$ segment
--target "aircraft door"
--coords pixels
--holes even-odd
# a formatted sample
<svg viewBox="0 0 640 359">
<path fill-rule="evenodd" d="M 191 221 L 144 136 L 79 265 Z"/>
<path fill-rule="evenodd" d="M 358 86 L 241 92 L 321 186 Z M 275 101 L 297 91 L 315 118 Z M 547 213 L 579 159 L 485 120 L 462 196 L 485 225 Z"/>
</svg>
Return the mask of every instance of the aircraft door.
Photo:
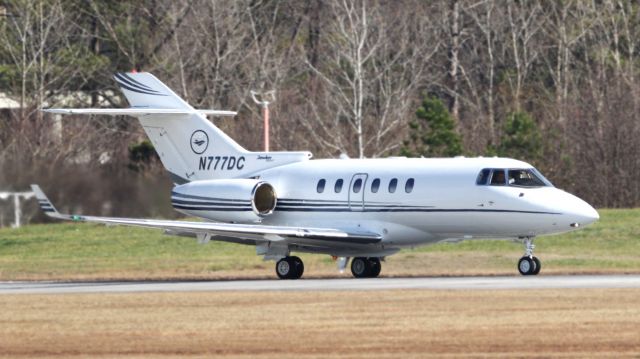
<svg viewBox="0 0 640 359">
<path fill-rule="evenodd" d="M 361 173 L 353 175 L 349 188 L 349 206 L 351 211 L 363 211 L 364 207 L 364 197 L 366 182 L 368 175 Z"/>
</svg>

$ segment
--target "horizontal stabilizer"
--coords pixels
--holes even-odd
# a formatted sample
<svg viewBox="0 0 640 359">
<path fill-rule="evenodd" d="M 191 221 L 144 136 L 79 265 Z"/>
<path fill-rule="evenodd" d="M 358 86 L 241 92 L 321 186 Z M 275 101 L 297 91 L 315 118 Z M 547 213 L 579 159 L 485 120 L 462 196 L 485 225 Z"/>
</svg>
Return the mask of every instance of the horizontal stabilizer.
<svg viewBox="0 0 640 359">
<path fill-rule="evenodd" d="M 238 112 L 232 111 L 226 111 L 206 109 L 201 110 L 197 109 L 193 110 L 189 109 L 175 109 L 153 108 L 120 108 L 116 109 L 96 108 L 82 108 L 72 109 L 50 108 L 41 110 L 45 112 L 57 114 L 83 114 L 106 115 L 127 115 L 131 116 L 158 115 L 166 114 L 167 115 L 185 115 L 199 113 L 206 115 L 221 116 L 236 116 Z"/>
</svg>

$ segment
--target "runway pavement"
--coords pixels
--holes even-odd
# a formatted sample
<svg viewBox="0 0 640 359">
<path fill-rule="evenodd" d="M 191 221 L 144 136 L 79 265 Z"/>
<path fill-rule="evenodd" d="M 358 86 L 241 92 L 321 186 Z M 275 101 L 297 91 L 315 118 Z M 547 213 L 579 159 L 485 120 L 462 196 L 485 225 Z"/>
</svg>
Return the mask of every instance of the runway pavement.
<svg viewBox="0 0 640 359">
<path fill-rule="evenodd" d="M 437 290 L 518 290 L 600 288 L 640 288 L 640 275 L 576 275 L 574 276 L 545 276 L 473 277 L 406 278 L 344 279 L 262 280 L 212 281 L 163 281 L 115 282 L 0 282 L 0 294 L 51 294 L 74 293 L 123 293 L 146 292 L 197 292 L 238 291 L 321 291 L 364 290 L 420 289 Z"/>
</svg>

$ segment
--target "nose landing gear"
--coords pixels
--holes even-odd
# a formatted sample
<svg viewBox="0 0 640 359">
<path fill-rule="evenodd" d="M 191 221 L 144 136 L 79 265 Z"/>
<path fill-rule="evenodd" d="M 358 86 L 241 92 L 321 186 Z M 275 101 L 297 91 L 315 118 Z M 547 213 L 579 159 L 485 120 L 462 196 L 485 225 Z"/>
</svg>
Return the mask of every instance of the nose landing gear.
<svg viewBox="0 0 640 359">
<path fill-rule="evenodd" d="M 533 255 L 533 251 L 535 247 L 532 237 L 528 237 L 524 239 L 525 249 L 525 253 L 523 257 L 518 261 L 518 269 L 521 275 L 536 275 L 540 272 L 541 268 L 541 263 L 539 259 Z"/>
</svg>

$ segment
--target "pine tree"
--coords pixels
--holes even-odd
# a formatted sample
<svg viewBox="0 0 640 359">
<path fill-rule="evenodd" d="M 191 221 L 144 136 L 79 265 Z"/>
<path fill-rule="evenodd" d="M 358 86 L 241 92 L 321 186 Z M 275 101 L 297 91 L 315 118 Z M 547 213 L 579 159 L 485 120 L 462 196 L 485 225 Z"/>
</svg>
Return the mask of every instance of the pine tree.
<svg viewBox="0 0 640 359">
<path fill-rule="evenodd" d="M 497 149 L 498 155 L 505 157 L 510 157 L 524 160 L 534 162 L 542 157 L 542 152 L 543 146 L 541 133 L 535 122 L 527 112 L 516 112 L 509 115 L 503 127 L 503 132 L 500 144 Z"/>
<path fill-rule="evenodd" d="M 401 150 L 402 155 L 413 157 L 421 156 L 430 157 L 452 157 L 463 153 L 461 137 L 455 130 L 455 123 L 452 117 L 440 99 L 430 96 L 424 98 L 422 104 L 416 112 L 416 118 L 409 123 L 410 131 L 410 140 L 405 141 L 404 145 Z"/>
</svg>

